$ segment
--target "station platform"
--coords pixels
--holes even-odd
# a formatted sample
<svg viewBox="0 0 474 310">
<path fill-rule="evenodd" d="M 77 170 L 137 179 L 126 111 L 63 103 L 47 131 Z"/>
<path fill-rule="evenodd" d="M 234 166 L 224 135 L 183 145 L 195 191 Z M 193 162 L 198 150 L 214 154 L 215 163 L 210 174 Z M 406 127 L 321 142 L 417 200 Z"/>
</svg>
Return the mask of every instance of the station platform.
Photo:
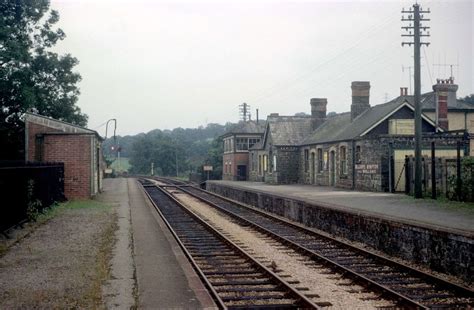
<svg viewBox="0 0 474 310">
<path fill-rule="evenodd" d="M 107 308 L 119 309 L 136 307 L 140 309 L 189 309 L 216 308 L 214 302 L 164 222 L 159 216 L 141 188 L 136 179 L 130 178 L 117 178 L 113 179 L 104 179 L 104 192 L 97 198 L 102 201 L 119 205 L 118 218 L 117 242 L 113 252 L 110 287 L 106 293 Z M 136 306 L 132 306 L 123 301 L 123 295 L 134 293 Z M 133 287 L 125 285 L 131 277 L 135 278 Z"/>
<path fill-rule="evenodd" d="M 247 204 L 289 219 L 309 227 L 352 242 L 360 243 L 367 248 L 391 257 L 397 257 L 408 263 L 413 263 L 424 268 L 457 277 L 466 283 L 473 283 L 474 276 L 474 205 L 436 201 L 428 199 L 415 200 L 411 197 L 401 194 L 352 191 L 329 187 L 305 185 L 273 185 L 257 182 L 233 181 L 209 181 L 205 184 L 207 190 L 228 198 Z"/>
<path fill-rule="evenodd" d="M 326 207 L 368 215 L 415 225 L 426 226 L 431 228 L 448 230 L 469 235 L 474 234 L 474 204 L 462 206 L 444 201 L 425 199 L 416 200 L 404 194 L 400 194 L 354 191 L 341 189 L 333 187 L 305 185 L 271 185 L 260 182 L 224 181 L 208 181 L 208 182 L 250 191 L 257 191 L 305 201 Z"/>
</svg>

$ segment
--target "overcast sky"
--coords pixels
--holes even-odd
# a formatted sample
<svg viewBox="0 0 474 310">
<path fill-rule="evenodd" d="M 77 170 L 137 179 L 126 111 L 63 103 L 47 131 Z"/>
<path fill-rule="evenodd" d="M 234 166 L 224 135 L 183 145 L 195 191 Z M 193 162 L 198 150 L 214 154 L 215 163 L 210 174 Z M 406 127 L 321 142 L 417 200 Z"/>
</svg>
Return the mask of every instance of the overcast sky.
<svg viewBox="0 0 474 310">
<path fill-rule="evenodd" d="M 401 86 L 409 86 L 409 71 L 401 68 L 413 66 L 413 48 L 401 46 L 401 9 L 410 7 L 413 1 L 239 1 L 77 0 L 52 0 L 52 7 L 62 15 L 59 24 L 68 37 L 57 45 L 57 51 L 70 53 L 81 61 L 76 70 L 82 75 L 81 93 L 78 105 L 89 117 L 89 127 L 105 134 L 104 122 L 111 118 L 118 119 L 118 134 L 122 135 L 146 132 L 156 128 L 168 129 L 238 121 L 238 105 L 245 101 L 251 105 L 253 118 L 258 107 L 261 119 L 273 112 L 288 116 L 298 112 L 310 113 L 310 97 L 328 97 L 328 111 L 344 112 L 350 110 L 351 98 L 350 81 L 365 80 L 371 82 L 370 103 L 374 105 L 397 96 Z M 458 97 L 474 93 L 473 64 L 474 7 L 471 1 L 420 1 L 423 8 L 430 8 L 430 46 L 422 49 L 422 92 L 430 91 L 435 78 L 449 78 L 450 67 L 436 65 L 453 65 L 455 80 L 459 84 Z"/>
</svg>

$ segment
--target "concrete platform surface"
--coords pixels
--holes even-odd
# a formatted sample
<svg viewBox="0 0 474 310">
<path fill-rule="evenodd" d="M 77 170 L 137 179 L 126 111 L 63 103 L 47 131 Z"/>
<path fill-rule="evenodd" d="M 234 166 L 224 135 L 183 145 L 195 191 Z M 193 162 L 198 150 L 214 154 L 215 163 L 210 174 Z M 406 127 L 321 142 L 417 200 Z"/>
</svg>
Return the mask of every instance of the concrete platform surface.
<svg viewBox="0 0 474 310">
<path fill-rule="evenodd" d="M 130 267 L 135 274 L 135 297 L 137 301 L 137 307 L 143 309 L 185 309 L 214 308 L 215 304 L 177 243 L 147 198 L 135 179 L 116 178 L 116 179 L 104 179 L 104 192 L 101 196 L 110 198 L 104 200 L 120 204 L 124 209 L 119 214 L 119 231 L 117 244 L 112 261 L 112 269 L 114 270 L 113 262 L 122 257 L 127 263 L 117 268 L 118 272 L 112 274 L 116 278 L 129 282 Z M 127 303 L 117 302 L 116 308 L 129 308 Z M 127 262 L 131 255 L 133 259 L 132 266 Z M 130 284 L 125 286 L 130 289 Z M 132 294 L 132 289 L 127 293 Z M 121 298 L 115 298 L 116 302 Z M 120 290 L 116 291 L 121 295 Z M 123 225 L 127 229 L 122 229 Z"/>
<path fill-rule="evenodd" d="M 251 191 L 259 191 L 279 196 L 297 199 L 327 207 L 334 208 L 351 212 L 362 213 L 373 216 L 403 222 L 409 224 L 427 226 L 431 228 L 441 229 L 470 234 L 474 233 L 474 205 L 461 205 L 425 199 L 417 200 L 403 194 L 382 193 L 345 190 L 331 187 L 296 184 L 292 185 L 271 185 L 260 182 L 238 181 L 208 181 L 226 186 L 244 189 Z"/>
</svg>

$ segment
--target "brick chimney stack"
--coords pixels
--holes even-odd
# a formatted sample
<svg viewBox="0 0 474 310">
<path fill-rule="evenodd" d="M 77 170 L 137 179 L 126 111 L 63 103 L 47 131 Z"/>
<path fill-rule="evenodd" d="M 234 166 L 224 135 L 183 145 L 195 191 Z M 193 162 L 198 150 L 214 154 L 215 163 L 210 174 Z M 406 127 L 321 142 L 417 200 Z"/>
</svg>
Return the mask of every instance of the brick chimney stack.
<svg viewBox="0 0 474 310">
<path fill-rule="evenodd" d="M 454 84 L 454 80 L 452 77 L 448 79 L 437 79 L 437 84 L 433 85 L 433 89 L 435 93 L 435 99 L 437 104 L 436 109 L 436 122 L 439 126 L 445 130 L 449 130 L 448 111 L 448 106 L 454 106 L 456 102 L 456 93 L 459 85 Z"/>
<path fill-rule="evenodd" d="M 327 103 L 327 98 L 311 98 L 310 101 L 312 122 L 311 122 L 313 131 L 314 130 L 316 129 L 320 126 L 326 121 Z"/>
<path fill-rule="evenodd" d="M 366 81 L 354 81 L 351 85 L 352 93 L 351 116 L 351 121 L 364 112 L 370 108 L 369 100 L 370 88 L 370 82 Z"/>
</svg>

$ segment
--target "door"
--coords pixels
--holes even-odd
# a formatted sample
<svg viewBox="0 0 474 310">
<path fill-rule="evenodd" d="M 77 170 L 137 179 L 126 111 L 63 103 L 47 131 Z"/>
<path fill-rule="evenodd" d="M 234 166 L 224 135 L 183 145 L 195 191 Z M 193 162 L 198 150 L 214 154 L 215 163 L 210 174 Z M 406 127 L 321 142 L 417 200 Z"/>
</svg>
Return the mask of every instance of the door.
<svg viewBox="0 0 474 310">
<path fill-rule="evenodd" d="M 335 151 L 331 151 L 330 154 L 330 185 L 333 186 L 335 185 Z"/>
<path fill-rule="evenodd" d="M 247 178 L 247 169 L 246 165 L 238 165 L 237 168 L 237 177 L 238 181 L 245 181 Z"/>
<path fill-rule="evenodd" d="M 310 170 L 311 176 L 311 181 L 310 179 L 311 184 L 315 184 L 315 168 L 316 170 L 315 163 L 315 153 L 311 153 L 311 172 Z"/>
</svg>

